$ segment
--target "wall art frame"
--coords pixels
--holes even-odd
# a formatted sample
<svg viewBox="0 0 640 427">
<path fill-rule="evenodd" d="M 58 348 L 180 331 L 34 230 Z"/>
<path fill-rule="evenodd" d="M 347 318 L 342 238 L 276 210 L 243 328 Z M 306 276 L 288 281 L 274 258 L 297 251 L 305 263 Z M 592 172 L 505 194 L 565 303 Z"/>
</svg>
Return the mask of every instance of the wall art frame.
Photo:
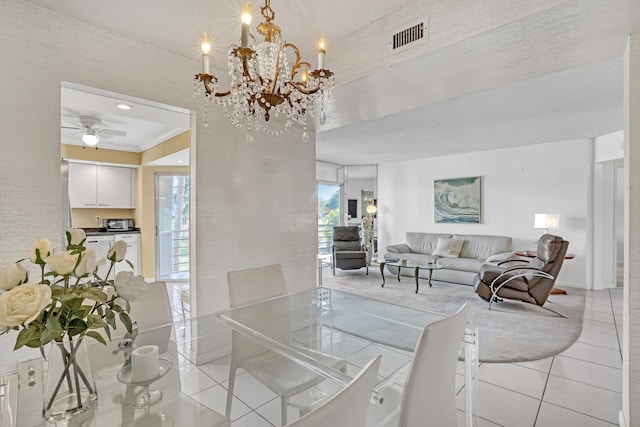
<svg viewBox="0 0 640 427">
<path fill-rule="evenodd" d="M 434 180 L 434 219 L 435 223 L 460 223 L 479 224 L 481 221 L 481 176 L 476 177 L 454 178 L 448 179 Z"/>
</svg>

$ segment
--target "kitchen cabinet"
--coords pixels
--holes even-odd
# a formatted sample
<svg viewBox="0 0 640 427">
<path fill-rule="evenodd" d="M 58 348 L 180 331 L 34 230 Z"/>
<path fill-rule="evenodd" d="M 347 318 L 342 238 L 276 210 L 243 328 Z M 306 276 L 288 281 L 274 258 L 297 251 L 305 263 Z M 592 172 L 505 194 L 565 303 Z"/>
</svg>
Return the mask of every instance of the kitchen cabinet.
<svg viewBox="0 0 640 427">
<path fill-rule="evenodd" d="M 125 260 L 115 264 L 115 269 L 116 273 L 123 271 L 133 271 L 134 274 L 138 275 L 140 270 L 139 265 L 140 261 L 139 240 L 139 234 L 135 233 L 129 234 L 124 233 L 115 235 L 114 241 L 122 240 L 127 243 L 127 248 L 125 256 L 125 259 L 131 262 L 133 269 Z"/>
<path fill-rule="evenodd" d="M 87 249 L 91 249 L 95 251 L 97 259 L 106 259 L 109 249 L 114 245 L 114 237 L 111 235 L 101 235 L 99 236 L 88 236 L 85 242 L 85 246 Z M 110 263 L 108 262 L 98 267 L 98 275 L 101 279 L 105 279 L 109 269 Z M 112 271 L 109 278 L 112 279 L 115 277 Z"/>
<path fill-rule="evenodd" d="M 131 168 L 78 163 L 69 163 L 69 200 L 72 208 L 110 208 L 131 209 L 135 208 L 135 169 Z"/>
</svg>

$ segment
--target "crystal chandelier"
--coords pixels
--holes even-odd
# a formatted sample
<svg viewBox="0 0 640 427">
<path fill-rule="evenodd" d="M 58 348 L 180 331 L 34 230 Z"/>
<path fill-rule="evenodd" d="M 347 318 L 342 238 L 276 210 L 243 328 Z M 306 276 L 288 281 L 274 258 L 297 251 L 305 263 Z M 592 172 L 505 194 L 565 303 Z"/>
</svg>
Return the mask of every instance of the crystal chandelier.
<svg viewBox="0 0 640 427">
<path fill-rule="evenodd" d="M 308 141 L 307 127 L 307 116 L 313 116 L 315 102 L 319 99 L 319 123 L 324 124 L 326 120 L 325 109 L 325 100 L 334 88 L 334 74 L 324 67 L 324 57 L 326 49 L 326 39 L 321 37 L 318 46 L 318 60 L 317 69 L 312 70 L 309 62 L 301 61 L 300 52 L 296 45 L 282 41 L 280 28 L 272 22 L 276 15 L 270 6 L 270 0 L 265 0 L 265 6 L 261 8 L 261 14 L 265 21 L 257 26 L 257 30 L 264 38 L 263 42 L 257 43 L 249 28 L 252 19 L 250 3 L 246 4 L 242 11 L 241 19 L 242 25 L 240 46 L 234 45 L 229 46 L 228 65 L 231 82 L 228 90 L 220 92 L 218 85 L 218 78 L 210 73 L 210 64 L 211 42 L 205 32 L 201 40 L 201 49 L 203 64 L 203 72 L 195 75 L 194 84 L 194 96 L 202 95 L 205 103 L 204 116 L 204 125 L 208 126 L 207 103 L 214 102 L 223 106 L 229 119 L 236 127 L 247 129 L 247 141 L 252 141 L 252 128 L 273 135 L 279 135 L 289 130 L 294 122 L 303 127 L 302 140 Z M 277 130 L 265 126 L 272 117 L 286 117 L 285 124 Z"/>
</svg>

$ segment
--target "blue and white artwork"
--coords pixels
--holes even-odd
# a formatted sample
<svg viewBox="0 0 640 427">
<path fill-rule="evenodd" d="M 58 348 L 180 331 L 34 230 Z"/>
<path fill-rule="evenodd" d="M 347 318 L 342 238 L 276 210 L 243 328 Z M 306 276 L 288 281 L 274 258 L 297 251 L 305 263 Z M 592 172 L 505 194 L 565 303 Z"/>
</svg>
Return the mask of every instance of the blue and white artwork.
<svg viewBox="0 0 640 427">
<path fill-rule="evenodd" d="M 434 217 L 436 223 L 480 223 L 481 193 L 481 177 L 470 177 L 468 178 L 462 178 L 438 180 L 434 180 Z"/>
</svg>

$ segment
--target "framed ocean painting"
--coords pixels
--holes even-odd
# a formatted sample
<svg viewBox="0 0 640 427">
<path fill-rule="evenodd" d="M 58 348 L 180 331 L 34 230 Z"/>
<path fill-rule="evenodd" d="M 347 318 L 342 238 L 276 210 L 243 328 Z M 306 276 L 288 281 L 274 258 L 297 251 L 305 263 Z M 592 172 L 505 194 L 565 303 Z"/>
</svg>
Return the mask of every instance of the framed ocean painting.
<svg viewBox="0 0 640 427">
<path fill-rule="evenodd" d="M 481 177 L 469 177 L 467 178 L 461 178 L 437 180 L 434 181 L 434 218 L 436 223 L 480 223 L 481 215 Z"/>
</svg>

